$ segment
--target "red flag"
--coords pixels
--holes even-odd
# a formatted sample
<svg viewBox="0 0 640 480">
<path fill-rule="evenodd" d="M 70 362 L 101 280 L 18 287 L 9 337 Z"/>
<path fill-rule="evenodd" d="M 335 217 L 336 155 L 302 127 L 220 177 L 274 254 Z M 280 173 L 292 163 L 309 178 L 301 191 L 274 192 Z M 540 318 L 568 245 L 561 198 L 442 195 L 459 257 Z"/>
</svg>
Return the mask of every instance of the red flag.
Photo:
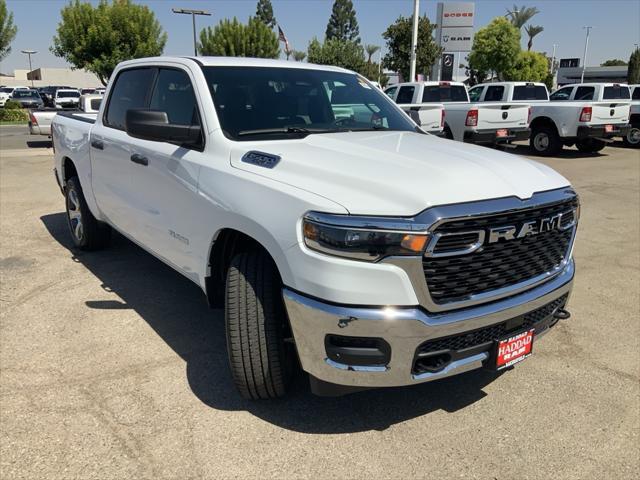
<svg viewBox="0 0 640 480">
<path fill-rule="evenodd" d="M 289 52 L 291 51 L 289 43 L 283 31 L 279 25 L 278 24 L 279 41 L 284 42 L 285 46 L 285 52 Z"/>
</svg>

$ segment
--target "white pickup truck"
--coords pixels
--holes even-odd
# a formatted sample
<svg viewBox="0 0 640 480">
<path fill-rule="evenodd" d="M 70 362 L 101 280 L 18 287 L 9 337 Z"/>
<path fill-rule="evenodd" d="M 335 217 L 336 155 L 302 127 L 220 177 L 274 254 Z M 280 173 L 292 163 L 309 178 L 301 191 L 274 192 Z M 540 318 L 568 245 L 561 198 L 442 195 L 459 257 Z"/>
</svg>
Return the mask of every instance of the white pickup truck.
<svg viewBox="0 0 640 480">
<path fill-rule="evenodd" d="M 629 89 L 631 90 L 631 100 L 629 121 L 630 125 L 629 131 L 627 133 L 623 138 L 624 143 L 628 146 L 637 148 L 640 147 L 640 84 L 636 85 L 629 85 Z"/>
<path fill-rule="evenodd" d="M 470 91 L 470 96 L 478 101 L 495 101 L 499 98 L 508 102 L 526 102 L 531 105 L 531 133 L 530 146 L 539 155 L 555 155 L 564 145 L 569 146 L 575 144 L 578 151 L 592 153 L 602 150 L 613 136 L 625 136 L 628 130 L 630 93 L 626 85 L 601 83 L 569 85 L 561 88 L 549 96 L 546 87 L 543 83 L 520 82 L 499 82 L 475 85 Z"/>
<path fill-rule="evenodd" d="M 444 105 L 444 131 L 443 135 L 447 138 L 477 144 L 505 144 L 514 140 L 529 139 L 528 118 L 529 112 L 527 104 L 512 104 L 503 102 L 487 103 L 470 103 L 465 84 L 454 82 L 413 82 L 397 84 L 384 90 L 397 103 L 403 105 L 411 104 L 416 105 L 422 105 L 433 103 Z"/>
<path fill-rule="evenodd" d="M 314 393 L 337 394 L 368 387 L 413 385 L 484 367 L 497 370 L 509 368 L 531 355 L 531 344 L 570 314 L 565 310 L 574 277 L 572 250 L 579 217 L 579 199 L 567 180 L 547 166 L 514 155 L 441 139 L 423 132 L 386 95 L 357 74 L 341 68 L 263 59 L 159 57 L 125 61 L 115 69 L 95 121 L 74 113 L 62 112 L 53 118 L 54 173 L 64 195 L 70 234 L 77 249 L 92 250 L 107 246 L 113 228 L 201 287 L 211 306 L 224 306 L 230 368 L 238 390 L 246 399 L 283 396 L 298 363 L 308 373 Z M 350 105 L 354 114 L 348 117 L 345 105 Z"/>
<path fill-rule="evenodd" d="M 29 119 L 28 126 L 31 135 L 38 135 L 51 136 L 51 124 L 54 117 L 61 110 L 54 108 L 44 108 L 29 110 Z M 77 111 L 80 115 L 89 116 L 86 118 L 94 118 L 99 109 L 103 96 L 98 94 L 91 94 L 89 95 L 81 95 L 79 99 L 79 109 L 70 111 Z"/>
</svg>

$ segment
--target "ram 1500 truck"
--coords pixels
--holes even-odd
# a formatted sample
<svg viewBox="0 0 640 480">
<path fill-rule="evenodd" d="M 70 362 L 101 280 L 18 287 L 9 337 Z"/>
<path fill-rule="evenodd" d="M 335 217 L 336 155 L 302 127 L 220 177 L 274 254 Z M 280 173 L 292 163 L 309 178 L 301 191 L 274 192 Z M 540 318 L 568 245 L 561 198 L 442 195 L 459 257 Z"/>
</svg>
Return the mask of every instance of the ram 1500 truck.
<svg viewBox="0 0 640 480">
<path fill-rule="evenodd" d="M 54 117 L 55 176 L 64 195 L 70 233 L 77 249 L 91 250 L 107 246 L 113 228 L 197 284 L 212 306 L 224 306 L 230 369 L 239 392 L 248 399 L 283 396 L 298 362 L 309 375 L 313 392 L 335 394 L 360 388 L 413 385 L 484 367 L 497 370 L 509 368 L 530 355 L 533 343 L 568 314 L 566 307 L 574 276 L 573 247 L 579 216 L 579 199 L 567 180 L 550 168 L 516 155 L 448 141 L 422 132 L 393 101 L 359 75 L 341 68 L 261 59 L 156 57 L 122 62 L 114 71 L 95 121 L 66 111 Z"/>
<path fill-rule="evenodd" d="M 629 122 L 630 126 L 629 130 L 623 138 L 624 143 L 628 146 L 639 148 L 640 144 L 640 85 L 629 85 L 629 89 L 631 90 L 631 98 Z"/>
<path fill-rule="evenodd" d="M 415 82 L 397 84 L 384 91 L 400 105 L 413 104 L 443 103 L 444 107 L 444 136 L 450 139 L 472 143 L 493 145 L 498 144 L 507 144 L 511 141 L 528 139 L 530 132 L 528 126 L 528 105 L 519 103 L 513 104 L 503 102 L 493 103 L 470 103 L 465 84 L 455 82 Z"/>
<path fill-rule="evenodd" d="M 475 85 L 470 91 L 470 96 L 478 101 L 495 101 L 499 98 L 509 102 L 526 102 L 531 105 L 531 133 L 530 146 L 539 155 L 554 155 L 565 146 L 575 145 L 580 152 L 592 153 L 602 150 L 613 136 L 626 136 L 628 128 L 630 94 L 626 85 L 600 83 L 569 85 L 561 88 L 549 96 L 545 85 L 541 83 L 521 82 L 500 82 Z"/>
</svg>

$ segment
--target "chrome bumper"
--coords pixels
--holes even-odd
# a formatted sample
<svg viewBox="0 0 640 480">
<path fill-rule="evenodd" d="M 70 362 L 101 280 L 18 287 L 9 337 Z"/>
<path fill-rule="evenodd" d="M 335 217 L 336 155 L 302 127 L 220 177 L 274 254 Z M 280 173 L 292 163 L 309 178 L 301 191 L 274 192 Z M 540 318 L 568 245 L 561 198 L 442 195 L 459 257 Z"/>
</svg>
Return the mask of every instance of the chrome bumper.
<svg viewBox="0 0 640 480">
<path fill-rule="evenodd" d="M 284 288 L 283 295 L 301 364 L 305 371 L 319 379 L 333 384 L 357 387 L 377 387 L 410 385 L 447 377 L 482 367 L 489 354 L 481 353 L 455 361 L 441 371 L 416 375 L 411 373 L 417 347 L 427 340 L 466 332 L 505 321 L 539 308 L 571 291 L 574 274 L 574 263 L 572 259 L 562 272 L 547 282 L 523 293 L 487 304 L 461 310 L 441 313 L 428 313 L 420 308 L 377 307 L 373 308 L 330 305 Z M 327 334 L 383 338 L 391 347 L 391 358 L 387 366 L 354 366 L 338 363 L 328 358 L 325 349 L 325 338 Z"/>
</svg>

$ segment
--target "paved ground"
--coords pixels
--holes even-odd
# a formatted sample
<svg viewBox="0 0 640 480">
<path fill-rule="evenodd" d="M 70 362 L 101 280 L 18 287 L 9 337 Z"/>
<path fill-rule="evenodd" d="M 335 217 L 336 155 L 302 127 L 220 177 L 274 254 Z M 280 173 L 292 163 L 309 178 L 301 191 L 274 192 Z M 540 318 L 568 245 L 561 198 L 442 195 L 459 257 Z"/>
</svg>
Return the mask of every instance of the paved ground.
<svg viewBox="0 0 640 480">
<path fill-rule="evenodd" d="M 234 391 L 226 362 L 221 312 L 208 310 L 199 288 L 119 236 L 110 250 L 88 255 L 71 249 L 65 224 L 62 199 L 51 174 L 51 160 L 43 144 L 15 153 L 29 138 L 19 134 L 21 127 L 0 127 L 0 217 L 1 239 L 0 266 L 0 477 L 4 479 L 137 478 L 397 478 L 566 479 L 637 478 L 640 454 L 640 298 L 640 152 L 610 146 L 600 155 L 585 157 L 570 149 L 561 158 L 544 160 L 572 180 L 583 200 L 583 211 L 576 253 L 578 276 L 570 308 L 574 317 L 558 326 L 536 345 L 533 358 L 497 378 L 481 372 L 411 388 L 371 391 L 335 399 L 313 397 L 301 380 L 287 400 L 261 403 L 243 402 Z"/>
</svg>

